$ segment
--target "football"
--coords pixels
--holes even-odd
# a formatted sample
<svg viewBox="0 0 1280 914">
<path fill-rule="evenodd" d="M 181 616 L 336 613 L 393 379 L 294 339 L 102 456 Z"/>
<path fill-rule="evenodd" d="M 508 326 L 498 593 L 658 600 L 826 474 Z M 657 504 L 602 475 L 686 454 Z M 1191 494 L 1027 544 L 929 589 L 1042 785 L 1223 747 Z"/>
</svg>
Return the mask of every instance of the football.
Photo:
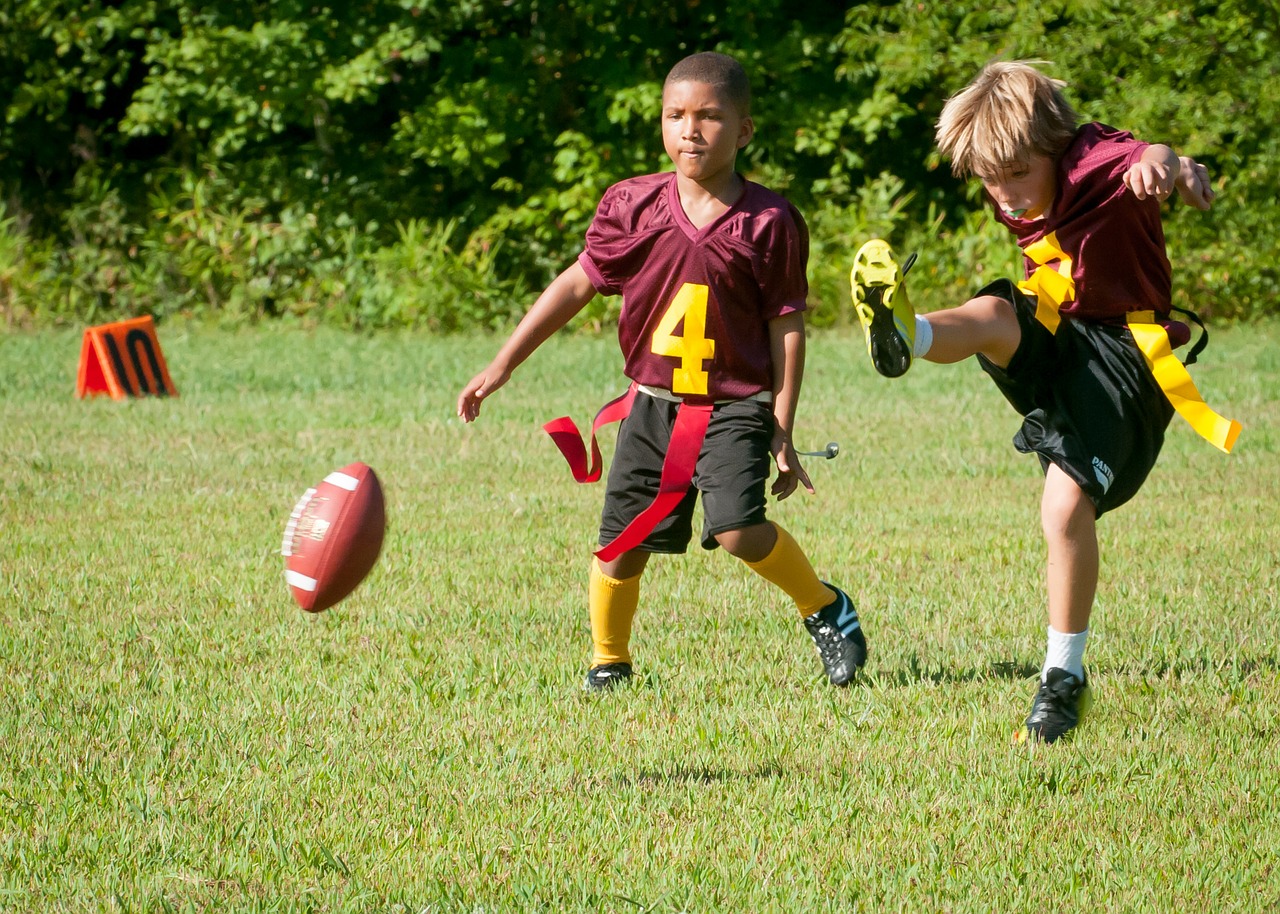
<svg viewBox="0 0 1280 914">
<path fill-rule="evenodd" d="M 295 600 L 306 611 L 319 612 L 331 607 L 349 595 L 367 575 L 376 562 L 383 542 L 386 523 L 384 498 L 378 478 L 370 466 L 357 462 L 329 474 L 315 486 L 307 489 L 295 506 L 286 525 L 281 552 L 285 559 L 285 578 Z"/>
</svg>

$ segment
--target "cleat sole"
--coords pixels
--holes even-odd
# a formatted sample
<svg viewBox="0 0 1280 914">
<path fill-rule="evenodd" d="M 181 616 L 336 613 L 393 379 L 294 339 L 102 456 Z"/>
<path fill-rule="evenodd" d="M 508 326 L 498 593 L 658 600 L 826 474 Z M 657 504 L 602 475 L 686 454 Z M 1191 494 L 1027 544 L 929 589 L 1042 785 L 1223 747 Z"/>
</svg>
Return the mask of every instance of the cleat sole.
<svg viewBox="0 0 1280 914">
<path fill-rule="evenodd" d="M 863 245 L 856 254 L 850 276 L 851 294 L 855 310 L 864 329 L 869 354 L 876 369 L 881 375 L 891 378 L 901 377 L 909 368 L 912 360 L 911 346 L 904 337 L 911 335 L 913 328 L 898 327 L 891 302 L 905 272 L 894 260 L 889 244 L 879 239 L 875 239 Z M 915 262 L 914 253 L 907 261 L 906 270 Z"/>
</svg>

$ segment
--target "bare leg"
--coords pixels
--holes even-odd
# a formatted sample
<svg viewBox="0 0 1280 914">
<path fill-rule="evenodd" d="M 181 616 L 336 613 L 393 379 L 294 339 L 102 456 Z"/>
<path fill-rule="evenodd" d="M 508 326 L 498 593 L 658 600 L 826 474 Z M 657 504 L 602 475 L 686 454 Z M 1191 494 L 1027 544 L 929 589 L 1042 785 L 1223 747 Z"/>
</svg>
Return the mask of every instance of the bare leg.
<svg viewBox="0 0 1280 914">
<path fill-rule="evenodd" d="M 717 534 L 716 539 L 720 546 L 737 558 L 750 563 L 760 562 L 768 556 L 773 550 L 778 538 L 777 532 L 773 524 L 766 522 L 749 527 Z"/>
<path fill-rule="evenodd" d="M 1096 510 L 1092 502 L 1079 486 L 1056 465 L 1050 465 L 1046 476 L 1041 507 L 1043 531 L 1048 549 L 1047 582 L 1050 625 L 1059 632 L 1075 633 L 1087 630 L 1096 591 L 1099 573 L 1099 553 L 1096 532 Z"/>
<path fill-rule="evenodd" d="M 634 549 L 622 554 L 609 562 L 601 562 L 600 567 L 602 572 L 612 578 L 622 580 L 641 574 L 646 568 L 650 552 Z"/>
<path fill-rule="evenodd" d="M 1012 304 L 998 297 L 989 295 L 971 299 L 958 307 L 929 313 L 924 316 L 933 330 L 932 346 L 923 358 L 936 363 L 954 363 L 980 353 L 1000 368 L 1007 367 L 1021 341 L 1021 329 Z"/>
</svg>

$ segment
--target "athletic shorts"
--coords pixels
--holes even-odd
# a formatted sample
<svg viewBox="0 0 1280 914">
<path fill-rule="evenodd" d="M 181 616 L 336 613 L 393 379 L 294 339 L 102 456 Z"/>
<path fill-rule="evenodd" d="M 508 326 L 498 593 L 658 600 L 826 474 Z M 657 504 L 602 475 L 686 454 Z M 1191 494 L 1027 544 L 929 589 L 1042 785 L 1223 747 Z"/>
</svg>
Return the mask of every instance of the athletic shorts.
<svg viewBox="0 0 1280 914">
<path fill-rule="evenodd" d="M 1007 368 L 1001 369 L 979 354 L 980 364 L 1024 420 L 1012 443 L 1021 453 L 1037 453 L 1045 472 L 1052 463 L 1068 474 L 1094 502 L 1099 516 L 1127 502 L 1141 487 L 1155 463 L 1174 410 L 1152 374 L 1129 329 L 1063 318 L 1055 335 L 1035 318 L 1036 302 L 1006 279 L 984 287 L 977 295 L 993 295 L 1012 302 L 1021 328 L 1021 341 Z"/>
<path fill-rule="evenodd" d="M 766 485 L 774 465 L 770 448 L 774 429 L 772 406 L 767 402 L 745 399 L 715 405 L 687 495 L 637 548 L 650 553 L 684 554 L 692 537 L 692 518 L 697 495 L 701 492 L 704 517 L 701 544 L 707 550 L 718 546 L 714 535 L 763 523 L 766 518 Z M 662 468 L 679 404 L 638 392 L 629 414 L 621 423 L 608 479 L 600 527 L 600 545 L 610 543 L 632 520 L 652 503 L 658 492 Z"/>
</svg>

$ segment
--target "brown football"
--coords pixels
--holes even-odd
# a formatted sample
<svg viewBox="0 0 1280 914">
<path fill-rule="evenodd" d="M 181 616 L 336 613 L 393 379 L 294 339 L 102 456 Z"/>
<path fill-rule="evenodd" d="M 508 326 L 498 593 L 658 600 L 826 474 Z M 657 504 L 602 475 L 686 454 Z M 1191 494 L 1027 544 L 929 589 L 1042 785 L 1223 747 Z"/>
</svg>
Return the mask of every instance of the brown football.
<svg viewBox="0 0 1280 914">
<path fill-rule="evenodd" d="M 315 486 L 307 490 L 298 501 L 285 528 L 282 551 L 285 561 L 285 578 L 297 603 L 308 612 L 319 612 L 331 607 L 349 595 L 367 575 L 376 562 L 384 539 L 386 523 L 384 498 L 378 478 L 370 466 L 357 462 L 329 474 Z"/>
</svg>

